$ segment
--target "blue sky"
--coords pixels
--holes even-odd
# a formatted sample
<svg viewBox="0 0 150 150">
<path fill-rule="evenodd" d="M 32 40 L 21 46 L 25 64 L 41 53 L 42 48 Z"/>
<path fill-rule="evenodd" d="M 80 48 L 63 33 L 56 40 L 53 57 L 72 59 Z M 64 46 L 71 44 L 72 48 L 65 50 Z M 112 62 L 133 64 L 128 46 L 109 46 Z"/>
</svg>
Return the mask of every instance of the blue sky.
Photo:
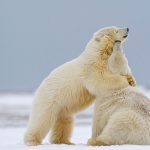
<svg viewBox="0 0 150 150">
<path fill-rule="evenodd" d="M 83 50 L 94 32 L 100 28 L 113 25 L 121 27 L 130 27 L 130 35 L 124 46 L 124 50 L 128 59 L 134 75 L 139 85 L 150 87 L 150 71 L 149 67 L 150 63 L 150 51 L 149 47 L 150 39 L 150 0 L 120 0 L 81 0 L 72 1 L 68 0 L 20 0 L 0 0 L 0 91 L 15 90 L 23 91 L 36 89 L 44 78 L 56 67 L 63 63 L 72 59 L 79 55 Z"/>
</svg>

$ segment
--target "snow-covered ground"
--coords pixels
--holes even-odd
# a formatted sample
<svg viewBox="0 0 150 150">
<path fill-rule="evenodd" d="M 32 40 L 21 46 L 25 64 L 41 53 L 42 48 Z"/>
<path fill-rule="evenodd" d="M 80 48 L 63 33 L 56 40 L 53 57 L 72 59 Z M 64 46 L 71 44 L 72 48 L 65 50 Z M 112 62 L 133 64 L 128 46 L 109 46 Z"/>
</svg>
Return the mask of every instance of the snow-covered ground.
<svg viewBox="0 0 150 150">
<path fill-rule="evenodd" d="M 91 134 L 91 130 L 92 112 L 93 107 L 91 107 L 81 113 L 77 114 L 76 119 L 72 140 L 76 145 L 53 145 L 48 142 L 48 136 L 47 136 L 42 145 L 34 147 L 28 147 L 23 144 L 23 137 L 26 127 L 31 105 L 33 99 L 33 95 L 31 94 L 0 94 L 0 150 L 70 150 L 68 149 L 75 150 L 134 150 L 150 150 L 150 146 L 134 146 L 130 145 L 114 146 L 98 147 L 86 146 L 87 139 L 89 138 Z M 143 88 L 141 88 L 146 95 L 150 97 L 150 90 L 147 90 Z"/>
<path fill-rule="evenodd" d="M 88 137 L 90 137 L 90 133 L 91 127 L 89 126 L 76 126 L 74 131 L 72 141 L 77 145 L 59 145 L 49 144 L 48 141 L 48 136 L 45 140 L 42 145 L 34 147 L 28 147 L 23 144 L 23 140 L 22 140 L 25 129 L 26 128 L 10 128 L 0 129 L 0 150 L 150 150 L 150 146 L 133 146 L 129 145 L 119 146 L 105 146 L 100 147 L 96 146 L 97 147 L 87 146 L 85 144 L 86 142 Z"/>
</svg>

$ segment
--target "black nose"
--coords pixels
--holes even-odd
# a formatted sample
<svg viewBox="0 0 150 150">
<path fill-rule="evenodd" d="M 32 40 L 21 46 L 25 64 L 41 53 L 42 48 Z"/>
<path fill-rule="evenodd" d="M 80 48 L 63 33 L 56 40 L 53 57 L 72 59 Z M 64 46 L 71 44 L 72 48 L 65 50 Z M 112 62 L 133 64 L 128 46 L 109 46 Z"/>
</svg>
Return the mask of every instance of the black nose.
<svg viewBox="0 0 150 150">
<path fill-rule="evenodd" d="M 127 28 L 127 32 L 129 32 L 129 28 Z"/>
</svg>

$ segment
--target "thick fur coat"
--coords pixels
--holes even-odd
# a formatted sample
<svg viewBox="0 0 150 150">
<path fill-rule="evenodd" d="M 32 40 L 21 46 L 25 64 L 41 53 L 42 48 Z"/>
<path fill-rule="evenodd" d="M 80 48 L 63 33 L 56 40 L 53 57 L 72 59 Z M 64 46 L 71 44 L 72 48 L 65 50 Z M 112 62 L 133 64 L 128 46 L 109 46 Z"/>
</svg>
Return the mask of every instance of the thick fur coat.
<svg viewBox="0 0 150 150">
<path fill-rule="evenodd" d="M 111 88 L 107 88 L 104 90 L 104 94 L 96 98 L 94 113 L 92 132 L 92 138 L 88 140 L 88 145 L 113 145 L 117 144 L 118 145 L 124 144 L 149 145 L 150 143 L 150 99 L 145 96 L 137 87 L 129 86 L 124 87 L 126 88 L 121 88 L 118 85 L 118 89 Z M 130 68 L 129 68 L 127 60 L 119 44 L 115 44 L 118 48 L 114 49 L 112 54 L 108 60 L 108 67 L 111 72 L 115 74 L 120 74 L 125 75 L 131 72 Z"/>
<path fill-rule="evenodd" d="M 64 64 L 52 71 L 48 77 L 42 82 L 35 95 L 35 98 L 33 103 L 27 130 L 24 137 L 24 141 L 26 145 L 36 145 L 40 144 L 47 133 L 51 130 L 51 135 L 50 142 L 56 144 L 62 143 L 67 144 L 71 144 L 70 139 L 73 127 L 73 117 L 74 113 L 78 112 L 84 109 L 92 103 L 95 99 L 99 95 L 103 94 L 103 90 L 110 87 L 110 89 L 123 88 L 130 84 L 128 77 L 117 74 L 112 74 L 107 68 L 107 60 L 112 53 L 113 45 L 116 40 L 121 40 L 122 42 L 125 38 L 127 33 L 127 29 L 112 27 L 108 28 L 102 29 L 96 32 L 90 41 L 87 45 L 84 52 L 78 57 L 71 61 Z"/>
</svg>

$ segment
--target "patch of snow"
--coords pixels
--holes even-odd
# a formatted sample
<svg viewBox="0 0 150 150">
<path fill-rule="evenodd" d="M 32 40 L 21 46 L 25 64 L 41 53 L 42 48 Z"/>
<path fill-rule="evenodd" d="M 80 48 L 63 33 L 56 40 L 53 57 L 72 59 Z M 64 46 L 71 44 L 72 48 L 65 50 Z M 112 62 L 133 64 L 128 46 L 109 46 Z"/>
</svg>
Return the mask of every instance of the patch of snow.
<svg viewBox="0 0 150 150">
<path fill-rule="evenodd" d="M 0 129 L 0 150 L 149 150 L 150 148 L 150 146 L 127 145 L 117 146 L 119 145 L 113 146 L 100 146 L 102 147 L 96 146 L 97 147 L 90 146 L 86 146 L 86 142 L 89 137 L 90 137 L 91 133 L 91 127 L 89 126 L 76 126 L 73 133 L 72 142 L 76 143 L 74 144 L 76 145 L 70 145 L 60 144 L 62 145 L 50 144 L 48 141 L 48 137 L 44 140 L 43 145 L 35 146 L 28 147 L 23 144 L 23 137 L 25 130 L 25 128 L 10 128 Z"/>
<path fill-rule="evenodd" d="M 3 94 L 1 95 L 0 96 L 0 150 L 150 150 L 150 146 L 127 145 L 115 146 L 106 146 L 98 147 L 86 146 L 86 143 L 88 139 L 91 135 L 91 126 L 92 118 L 93 106 L 92 106 L 78 114 L 77 113 L 75 124 L 72 140 L 76 145 L 59 145 L 49 144 L 48 139 L 48 135 L 46 138 L 43 143 L 43 145 L 32 147 L 28 147 L 23 144 L 23 137 L 26 127 L 32 102 L 33 100 L 33 94 Z M 150 97 L 150 90 L 145 89 L 144 87 L 140 87 L 141 90 L 149 97 Z"/>
</svg>

